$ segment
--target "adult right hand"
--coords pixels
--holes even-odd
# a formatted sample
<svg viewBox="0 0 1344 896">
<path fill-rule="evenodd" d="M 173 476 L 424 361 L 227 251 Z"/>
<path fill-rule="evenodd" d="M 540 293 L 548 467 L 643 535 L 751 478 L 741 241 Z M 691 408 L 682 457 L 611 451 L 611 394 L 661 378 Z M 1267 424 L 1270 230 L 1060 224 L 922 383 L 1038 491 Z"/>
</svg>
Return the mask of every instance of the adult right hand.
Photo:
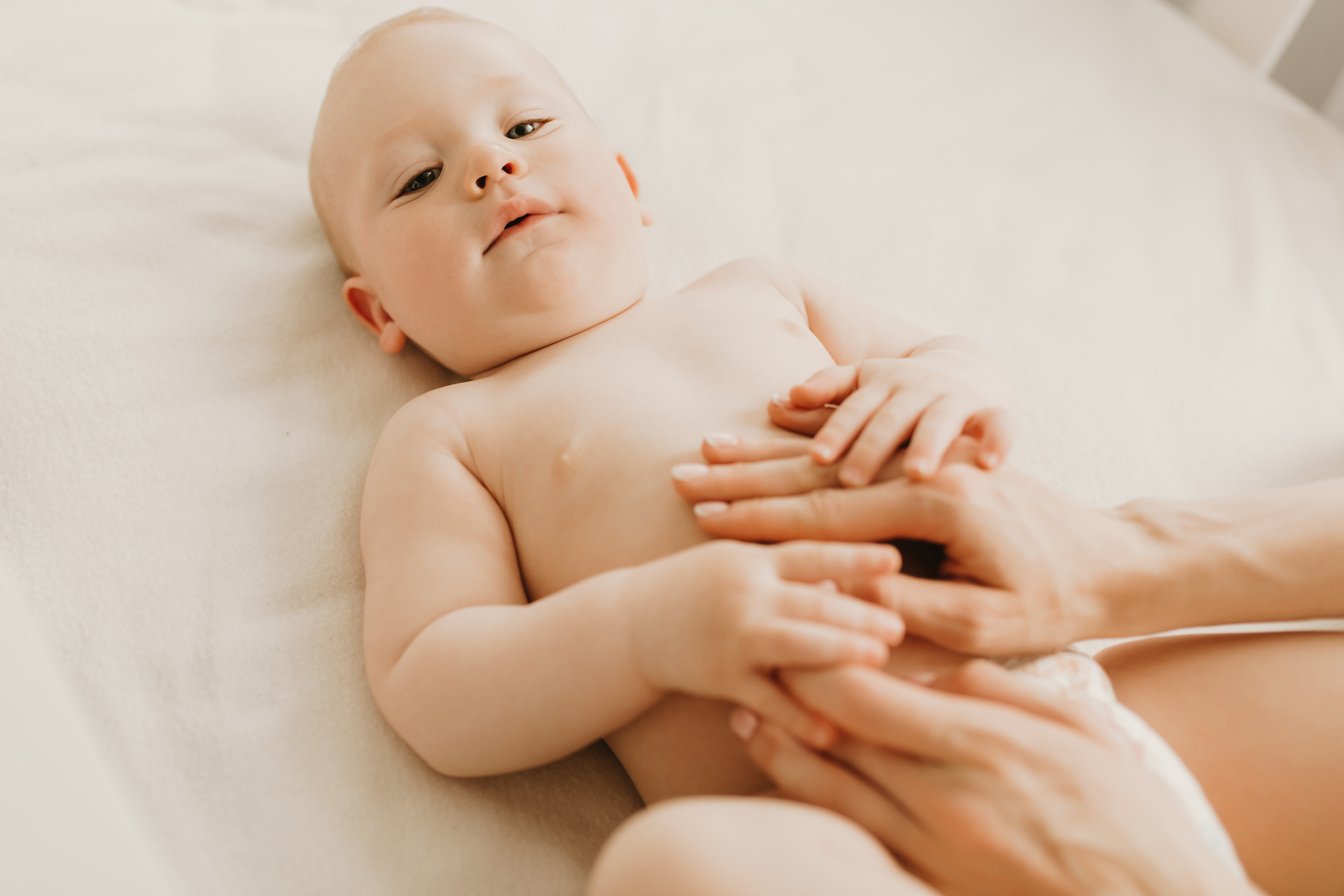
<svg viewBox="0 0 1344 896">
<path fill-rule="evenodd" d="M 769 542 L 803 538 L 854 541 L 922 540 L 944 545 L 946 558 L 938 581 L 896 574 L 883 579 L 879 599 L 902 617 L 909 632 L 965 654 L 1004 655 L 1050 650 L 1084 638 L 1124 633 L 1109 591 L 1114 582 L 1144 567 L 1151 541 L 1119 512 L 1109 513 L 1085 507 L 1007 467 L 989 473 L 974 464 L 978 443 L 964 437 L 954 444 L 939 472 L 918 484 L 899 477 L 899 454 L 872 485 L 860 488 L 838 488 L 833 467 L 818 467 L 807 453 L 809 442 L 795 438 L 707 439 L 701 448 L 709 467 L 702 475 L 674 479 L 679 494 L 695 504 L 696 519 L 705 531 L 719 537 Z"/>
</svg>

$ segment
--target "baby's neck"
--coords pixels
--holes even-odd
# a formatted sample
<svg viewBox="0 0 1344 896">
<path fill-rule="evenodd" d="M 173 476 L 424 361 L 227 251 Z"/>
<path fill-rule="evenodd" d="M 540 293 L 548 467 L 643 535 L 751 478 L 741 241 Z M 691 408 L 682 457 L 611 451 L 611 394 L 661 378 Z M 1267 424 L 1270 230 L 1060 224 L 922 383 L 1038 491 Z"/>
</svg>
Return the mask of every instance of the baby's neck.
<svg viewBox="0 0 1344 896">
<path fill-rule="evenodd" d="M 572 347 L 576 342 L 616 323 L 629 316 L 633 310 L 647 303 L 642 295 L 629 305 L 609 317 L 548 343 L 526 351 L 485 370 L 467 375 L 468 379 L 475 381 L 498 374 L 510 369 L 537 364 L 545 364 L 551 357 Z"/>
</svg>

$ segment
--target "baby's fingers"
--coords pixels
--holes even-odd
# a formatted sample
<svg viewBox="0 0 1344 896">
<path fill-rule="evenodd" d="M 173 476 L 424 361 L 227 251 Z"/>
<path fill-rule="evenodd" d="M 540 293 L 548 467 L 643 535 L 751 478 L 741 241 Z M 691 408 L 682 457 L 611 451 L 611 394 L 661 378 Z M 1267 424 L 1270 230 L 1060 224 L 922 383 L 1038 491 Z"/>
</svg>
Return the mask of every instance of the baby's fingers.
<svg viewBox="0 0 1344 896">
<path fill-rule="evenodd" d="M 768 719 L 792 734 L 796 738 L 818 749 L 826 749 L 832 746 L 837 738 L 837 730 L 830 722 L 801 706 L 764 673 L 753 673 L 731 697 L 735 702 L 756 712 L 761 718 Z"/>
<path fill-rule="evenodd" d="M 904 636 L 905 628 L 901 618 L 891 610 L 859 598 L 837 592 L 834 582 L 821 582 L 821 589 L 807 586 L 790 586 L 781 592 L 778 608 L 781 614 L 789 618 L 818 623 L 875 637 L 890 645 L 898 644 Z M 872 588 L 869 593 L 878 594 L 878 589 Z"/>
<path fill-rule="evenodd" d="M 776 575 L 789 582 L 820 583 L 828 579 L 839 583 L 849 594 L 851 584 L 877 576 L 887 575 L 898 570 L 900 565 L 900 554 L 893 546 L 882 544 L 859 544 L 807 541 L 799 540 L 772 547 Z"/>
<path fill-rule="evenodd" d="M 912 389 L 905 389 L 897 392 L 881 406 L 868 422 L 841 464 L 838 477 L 843 486 L 858 487 L 870 484 L 885 464 L 892 458 L 899 446 L 909 439 L 918 419 L 929 403 L 928 395 Z"/>
<path fill-rule="evenodd" d="M 999 465 L 1007 455 L 1011 447 L 1012 440 L 1009 416 L 1005 409 L 996 407 L 978 411 L 967 420 L 964 433 L 976 439 L 979 443 L 976 459 L 977 464 L 985 469 L 992 469 Z"/>
<path fill-rule="evenodd" d="M 795 668 L 813 668 L 852 663 L 878 667 L 883 666 L 889 657 L 888 645 L 877 638 L 848 631 L 825 624 L 775 617 L 759 623 L 747 637 L 745 647 L 749 661 L 758 668 L 790 667 Z"/>
<path fill-rule="evenodd" d="M 843 401 L 813 438 L 811 454 L 815 461 L 822 464 L 830 464 L 845 453 L 855 438 L 886 399 L 887 393 L 886 388 L 871 386 L 858 389 Z"/>
<path fill-rule="evenodd" d="M 923 413 L 914 429 L 904 463 L 904 469 L 907 477 L 913 480 L 928 479 L 938 470 L 951 444 L 964 430 L 969 415 L 964 404 L 952 398 L 944 396 L 933 402 Z"/>
<path fill-rule="evenodd" d="M 836 403 L 856 390 L 858 383 L 858 368 L 855 364 L 821 369 L 806 381 L 789 389 L 788 397 L 794 406 L 801 409 L 812 409 L 819 408 L 828 403 Z"/>
<path fill-rule="evenodd" d="M 813 409 L 798 408 L 788 401 L 787 396 L 774 396 L 767 406 L 767 413 L 772 423 L 781 428 L 810 437 L 820 430 L 834 412 L 835 408 L 829 405 Z"/>
</svg>

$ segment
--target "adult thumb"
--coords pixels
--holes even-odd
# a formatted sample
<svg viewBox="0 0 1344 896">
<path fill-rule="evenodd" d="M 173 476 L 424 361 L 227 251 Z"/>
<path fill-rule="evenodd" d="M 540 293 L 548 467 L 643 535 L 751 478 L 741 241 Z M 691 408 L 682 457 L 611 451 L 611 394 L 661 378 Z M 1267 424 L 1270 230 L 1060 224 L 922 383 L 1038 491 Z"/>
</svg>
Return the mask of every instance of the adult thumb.
<svg viewBox="0 0 1344 896">
<path fill-rule="evenodd" d="M 1024 646 L 1013 637 L 1015 626 L 1007 626 L 1001 612 L 1005 595 L 1002 591 L 968 583 L 925 579 L 904 575 L 892 575 L 883 580 L 880 602 L 903 618 L 909 636 L 916 636 L 958 652 L 988 656 L 1000 656 L 1020 653 Z"/>
</svg>

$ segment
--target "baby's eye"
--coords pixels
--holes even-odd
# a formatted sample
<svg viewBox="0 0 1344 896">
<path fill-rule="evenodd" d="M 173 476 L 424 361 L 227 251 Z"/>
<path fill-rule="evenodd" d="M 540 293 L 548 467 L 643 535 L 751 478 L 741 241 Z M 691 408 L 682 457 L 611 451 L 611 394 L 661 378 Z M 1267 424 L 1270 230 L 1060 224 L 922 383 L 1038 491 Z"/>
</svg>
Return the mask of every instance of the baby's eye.
<svg viewBox="0 0 1344 896">
<path fill-rule="evenodd" d="M 521 122 L 515 125 L 505 132 L 505 136 L 511 139 L 516 139 L 527 136 L 539 129 L 542 126 L 552 119 L 534 119 Z"/>
<path fill-rule="evenodd" d="M 404 195 L 422 190 L 439 177 L 441 169 L 437 168 L 430 168 L 422 171 L 409 180 L 401 189 L 397 196 Z"/>
</svg>

